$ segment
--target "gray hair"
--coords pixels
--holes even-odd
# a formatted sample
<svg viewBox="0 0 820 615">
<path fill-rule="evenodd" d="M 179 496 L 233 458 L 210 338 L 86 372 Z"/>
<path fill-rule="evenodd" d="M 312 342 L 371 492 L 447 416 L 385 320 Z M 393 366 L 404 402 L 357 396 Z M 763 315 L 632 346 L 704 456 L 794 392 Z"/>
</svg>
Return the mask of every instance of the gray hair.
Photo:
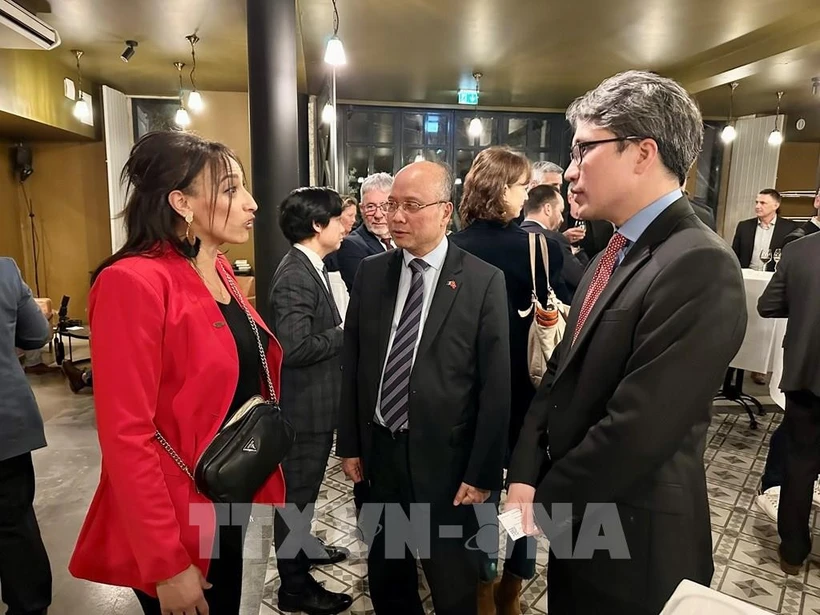
<svg viewBox="0 0 820 615">
<path fill-rule="evenodd" d="M 540 183 L 546 174 L 555 173 L 562 175 L 564 174 L 564 169 L 555 163 L 547 161 L 539 161 L 532 164 L 531 182 Z"/>
<path fill-rule="evenodd" d="M 377 190 L 382 192 L 389 193 L 393 184 L 393 178 L 389 173 L 381 172 L 369 175 L 363 182 L 360 191 L 362 203 L 366 193 L 372 190 Z"/>
<path fill-rule="evenodd" d="M 696 102 L 682 86 L 673 80 L 649 72 L 633 70 L 618 74 L 605 80 L 597 87 L 574 101 L 567 110 L 566 118 L 575 130 L 579 122 L 586 122 L 611 131 L 618 137 L 646 137 L 655 140 L 662 163 L 681 183 L 685 182 L 688 171 L 700 152 L 703 141 L 703 124 L 701 114 Z M 626 143 L 619 143 L 621 151 L 626 147 Z"/>
</svg>

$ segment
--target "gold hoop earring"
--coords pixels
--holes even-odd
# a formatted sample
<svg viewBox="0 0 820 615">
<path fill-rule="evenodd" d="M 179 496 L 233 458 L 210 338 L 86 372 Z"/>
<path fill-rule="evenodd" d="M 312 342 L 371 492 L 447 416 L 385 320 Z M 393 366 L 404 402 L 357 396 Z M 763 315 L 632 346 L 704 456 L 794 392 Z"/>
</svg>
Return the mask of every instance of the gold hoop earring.
<svg viewBox="0 0 820 615">
<path fill-rule="evenodd" d="M 184 217 L 187 227 L 186 225 L 185 241 L 182 242 L 181 250 L 184 255 L 189 258 L 195 258 L 198 254 L 201 243 L 200 239 L 191 233 L 191 227 L 193 220 L 193 213 L 189 211 Z"/>
</svg>

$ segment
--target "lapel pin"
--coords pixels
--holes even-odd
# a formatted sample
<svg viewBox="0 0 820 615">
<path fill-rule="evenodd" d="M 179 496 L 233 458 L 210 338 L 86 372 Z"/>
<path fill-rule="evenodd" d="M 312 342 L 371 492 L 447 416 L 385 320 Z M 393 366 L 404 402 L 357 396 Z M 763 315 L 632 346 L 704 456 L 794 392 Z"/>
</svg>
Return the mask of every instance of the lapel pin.
<svg viewBox="0 0 820 615">
<path fill-rule="evenodd" d="M 453 280 L 451 280 L 447 282 L 447 284 L 451 289 L 455 290 L 457 287 L 457 285 L 455 281 Z"/>
</svg>

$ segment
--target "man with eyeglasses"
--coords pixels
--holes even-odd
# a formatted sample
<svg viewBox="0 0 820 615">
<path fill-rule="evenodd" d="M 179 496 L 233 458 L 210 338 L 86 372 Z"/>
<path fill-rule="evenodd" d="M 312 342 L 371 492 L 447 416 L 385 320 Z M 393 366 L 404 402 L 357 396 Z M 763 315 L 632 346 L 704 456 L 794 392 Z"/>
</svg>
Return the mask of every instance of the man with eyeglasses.
<svg viewBox="0 0 820 615">
<path fill-rule="evenodd" d="M 361 195 L 360 212 L 364 223 L 344 239 L 340 248 L 334 255 L 342 278 L 349 292 L 352 288 L 354 279 L 361 260 L 369 256 L 390 250 L 394 248 L 387 222 L 386 202 L 394 179 L 387 173 L 376 173 L 366 178 L 361 187 Z"/>
<path fill-rule="evenodd" d="M 713 397 L 744 337 L 747 317 L 741 269 L 728 245 L 700 221 L 679 189 L 703 144 L 703 123 L 695 101 L 678 83 L 649 72 L 631 71 L 611 77 L 572 104 L 566 115 L 575 132 L 567 174 L 581 219 L 611 221 L 616 229 L 605 250 L 591 262 L 577 291 L 563 339 L 550 359 L 548 371 L 528 413 L 508 470 L 508 508 L 521 509 L 524 532 L 536 533 L 532 511 L 553 545 L 569 544 L 559 558 L 553 549 L 548 566 L 549 613 L 658 614 L 683 578 L 709 586 L 713 573 L 710 516 L 703 459 Z"/>
<path fill-rule="evenodd" d="M 491 491 L 500 489 L 510 410 L 508 297 L 502 272 L 451 243 L 445 235 L 454 209 L 451 199 L 454 177 L 447 166 L 427 161 L 410 164 L 397 174 L 387 203 L 389 228 L 399 250 L 363 260 L 354 282 L 345 327 L 341 413 L 336 449 L 350 480 L 370 482 L 370 502 L 388 507 L 376 510 L 380 530 L 370 540 L 368 575 L 372 604 L 377 615 L 418 615 L 424 612 L 419 594 L 414 547 L 404 548 L 406 538 L 422 551 L 420 556 L 437 615 L 476 615 L 479 572 L 476 543 L 477 516 L 471 505 L 483 503 Z M 406 523 L 397 522 L 397 516 L 412 514 L 413 528 L 429 532 L 429 540 L 413 543 Z M 396 542 L 404 556 L 394 556 Z"/>
</svg>

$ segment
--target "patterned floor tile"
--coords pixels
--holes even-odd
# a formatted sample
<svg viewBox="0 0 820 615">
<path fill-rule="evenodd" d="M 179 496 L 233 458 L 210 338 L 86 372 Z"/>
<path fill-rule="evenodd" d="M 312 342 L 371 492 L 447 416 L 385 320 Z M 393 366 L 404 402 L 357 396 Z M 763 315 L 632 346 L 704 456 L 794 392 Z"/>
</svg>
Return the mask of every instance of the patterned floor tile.
<svg viewBox="0 0 820 615">
<path fill-rule="evenodd" d="M 732 558 L 736 562 L 740 562 L 773 574 L 785 577 L 785 573 L 780 570 L 778 555 L 776 549 L 770 548 L 759 543 L 755 543 L 740 539 L 736 543 Z"/>
<path fill-rule="evenodd" d="M 719 588 L 721 592 L 762 608 L 778 612 L 780 607 L 783 588 L 763 578 L 739 570 L 733 567 L 729 567 Z"/>
</svg>

